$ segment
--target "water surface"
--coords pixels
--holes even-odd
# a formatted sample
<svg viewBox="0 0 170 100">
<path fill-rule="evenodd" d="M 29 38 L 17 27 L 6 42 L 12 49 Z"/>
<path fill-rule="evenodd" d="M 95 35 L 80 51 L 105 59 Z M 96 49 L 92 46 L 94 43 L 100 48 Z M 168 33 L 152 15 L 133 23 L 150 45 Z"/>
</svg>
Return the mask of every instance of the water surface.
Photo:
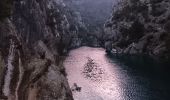
<svg viewBox="0 0 170 100">
<path fill-rule="evenodd" d="M 107 54 L 106 56 L 105 50 L 101 48 L 82 47 L 71 51 L 68 56 L 64 63 L 68 76 L 67 76 L 69 83 L 70 87 L 72 88 L 74 83 L 76 83 L 80 88 L 81 86 L 81 91 L 73 91 L 73 95 L 75 100 L 169 100 L 170 87 L 166 78 L 161 75 L 163 73 L 155 71 L 157 69 L 153 69 L 154 65 L 150 66 L 150 64 L 147 64 L 151 67 L 150 68 L 146 68 L 147 63 L 140 66 L 141 67 L 137 66 L 139 64 L 128 64 L 123 61 L 123 63 L 120 59 L 114 58 L 110 58 Z"/>
</svg>

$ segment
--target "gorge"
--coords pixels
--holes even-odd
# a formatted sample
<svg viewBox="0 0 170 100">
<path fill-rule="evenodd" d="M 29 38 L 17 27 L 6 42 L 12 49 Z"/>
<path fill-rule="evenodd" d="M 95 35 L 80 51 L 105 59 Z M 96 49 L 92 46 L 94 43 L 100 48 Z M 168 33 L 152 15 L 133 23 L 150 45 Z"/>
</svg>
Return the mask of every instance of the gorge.
<svg viewBox="0 0 170 100">
<path fill-rule="evenodd" d="M 0 2 L 0 100 L 83 100 L 169 100 L 170 86 L 168 85 L 170 82 L 169 78 L 170 38 L 169 31 L 170 1 L 166 0 L 4 0 Z"/>
</svg>

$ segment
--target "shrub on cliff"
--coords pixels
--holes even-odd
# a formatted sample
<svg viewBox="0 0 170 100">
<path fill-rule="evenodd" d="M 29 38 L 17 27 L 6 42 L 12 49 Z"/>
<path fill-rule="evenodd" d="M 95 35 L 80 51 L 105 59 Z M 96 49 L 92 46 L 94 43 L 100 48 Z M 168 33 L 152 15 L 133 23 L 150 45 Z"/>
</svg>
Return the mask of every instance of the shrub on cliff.
<svg viewBox="0 0 170 100">
<path fill-rule="evenodd" d="M 12 3 L 13 0 L 0 0 L 0 20 L 5 19 L 3 18 L 9 17 L 11 13 Z"/>
<path fill-rule="evenodd" d="M 113 11 L 112 18 L 106 23 L 105 27 L 109 29 L 108 32 L 112 32 L 114 36 L 113 40 L 114 42 L 114 46 L 117 47 L 121 48 L 125 50 L 129 48 L 134 42 L 138 50 L 144 49 L 140 52 L 146 54 L 153 55 L 151 54 L 164 58 L 170 58 L 170 16 L 169 12 L 170 6 L 170 0 L 119 0 L 118 4 L 114 6 Z M 165 43 L 167 45 L 161 45 Z M 118 40 L 114 40 L 116 38 Z M 149 37 L 152 36 L 151 38 Z M 155 53 L 157 54 L 152 54 Z"/>
</svg>

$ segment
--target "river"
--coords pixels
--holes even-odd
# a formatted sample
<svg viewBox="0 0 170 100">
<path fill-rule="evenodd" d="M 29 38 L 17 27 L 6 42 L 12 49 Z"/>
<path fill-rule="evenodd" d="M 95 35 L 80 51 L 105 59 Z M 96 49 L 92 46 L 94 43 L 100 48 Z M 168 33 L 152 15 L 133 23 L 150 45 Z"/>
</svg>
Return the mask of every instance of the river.
<svg viewBox="0 0 170 100">
<path fill-rule="evenodd" d="M 100 48 L 82 47 L 81 47 L 70 52 L 64 63 L 65 69 L 66 67 L 67 76 L 71 89 L 74 89 L 75 86 L 73 84 L 77 83 L 77 87 L 78 87 L 82 88 L 78 91 L 72 91 L 74 99 L 75 100 L 169 100 L 170 96 L 169 97 L 170 89 L 169 82 L 167 78 L 163 76 L 164 72 L 157 68 L 154 69 L 154 65 L 149 64 L 140 64 L 140 67 L 136 66 L 139 64 L 128 64 L 117 58 L 111 57 L 110 57 L 106 54 L 104 49 Z"/>
</svg>

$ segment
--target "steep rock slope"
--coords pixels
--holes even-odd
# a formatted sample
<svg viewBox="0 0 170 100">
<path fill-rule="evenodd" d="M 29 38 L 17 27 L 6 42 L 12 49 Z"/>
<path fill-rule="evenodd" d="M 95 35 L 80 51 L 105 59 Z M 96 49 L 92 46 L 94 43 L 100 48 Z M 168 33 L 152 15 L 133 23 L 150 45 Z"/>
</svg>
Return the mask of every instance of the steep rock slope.
<svg viewBox="0 0 170 100">
<path fill-rule="evenodd" d="M 4 2 L 0 0 L 0 4 L 3 9 L 0 9 L 0 99 L 4 100 L 8 99 L 9 100 L 73 100 L 72 95 L 67 81 L 66 76 L 65 70 L 62 63 L 64 59 L 64 54 L 67 53 L 68 49 L 74 47 L 79 46 L 81 41 L 78 37 L 77 34 L 81 26 L 80 21 L 77 21 L 76 17 L 72 17 L 71 15 L 74 11 L 70 11 L 62 0 L 5 0 Z"/>
<path fill-rule="evenodd" d="M 86 30 L 80 33 L 79 35 L 82 39 L 82 43 L 83 45 L 94 46 L 94 47 L 103 45 L 102 41 L 103 33 L 103 26 L 106 20 L 109 18 L 112 11 L 112 5 L 115 0 L 64 0 L 69 7 L 69 8 L 74 10 L 75 12 L 76 10 L 76 14 L 81 16 L 81 19 L 84 24 Z"/>
<path fill-rule="evenodd" d="M 166 59 L 170 58 L 170 48 L 169 44 L 170 42 L 169 25 L 170 18 L 169 20 L 170 13 L 169 8 L 170 10 L 170 1 L 166 0 L 119 0 L 118 4 L 114 6 L 113 13 L 111 18 L 105 25 L 105 37 L 104 37 L 107 42 L 106 43 L 108 49 L 114 48 L 117 52 L 121 53 L 136 54 L 142 53 L 143 54 L 147 54 L 153 56 L 155 56 Z"/>
</svg>

